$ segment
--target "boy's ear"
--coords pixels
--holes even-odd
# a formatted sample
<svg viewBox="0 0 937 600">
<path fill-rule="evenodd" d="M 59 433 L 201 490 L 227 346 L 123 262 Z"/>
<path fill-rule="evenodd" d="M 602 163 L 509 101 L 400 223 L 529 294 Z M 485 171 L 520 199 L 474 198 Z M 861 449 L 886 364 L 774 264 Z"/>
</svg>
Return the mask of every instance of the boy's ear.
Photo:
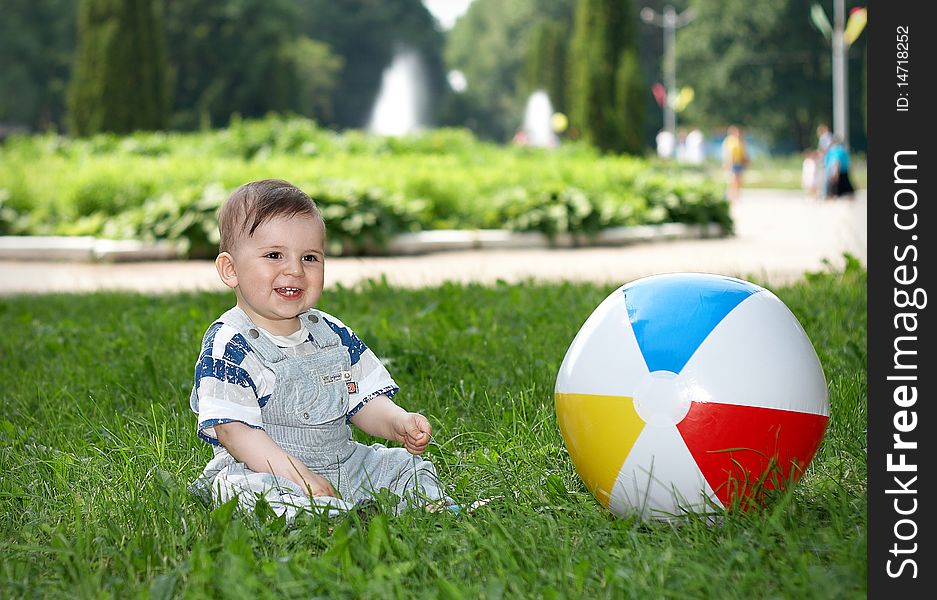
<svg viewBox="0 0 937 600">
<path fill-rule="evenodd" d="M 236 288 L 238 284 L 238 280 L 233 259 L 233 257 L 227 252 L 222 252 L 217 257 L 215 261 L 216 269 L 223 283 L 230 288 Z"/>
</svg>

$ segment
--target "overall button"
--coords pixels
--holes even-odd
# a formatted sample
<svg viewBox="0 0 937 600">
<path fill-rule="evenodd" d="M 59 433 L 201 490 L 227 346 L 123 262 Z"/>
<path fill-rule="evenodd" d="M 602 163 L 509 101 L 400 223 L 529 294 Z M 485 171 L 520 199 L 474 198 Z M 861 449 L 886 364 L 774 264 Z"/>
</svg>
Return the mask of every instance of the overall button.
<svg viewBox="0 0 937 600">
<path fill-rule="evenodd" d="M 319 320 L 318 316 L 314 315 L 309 315 L 308 320 L 312 323 L 317 323 Z"/>
<path fill-rule="evenodd" d="M 257 329 L 252 328 L 248 330 L 248 334 L 251 338 L 256 339 L 259 337 L 259 333 Z"/>
<path fill-rule="evenodd" d="M 310 416 L 308 412 L 304 412 L 303 415 L 302 415 L 305 420 L 307 420 L 311 417 Z"/>
</svg>

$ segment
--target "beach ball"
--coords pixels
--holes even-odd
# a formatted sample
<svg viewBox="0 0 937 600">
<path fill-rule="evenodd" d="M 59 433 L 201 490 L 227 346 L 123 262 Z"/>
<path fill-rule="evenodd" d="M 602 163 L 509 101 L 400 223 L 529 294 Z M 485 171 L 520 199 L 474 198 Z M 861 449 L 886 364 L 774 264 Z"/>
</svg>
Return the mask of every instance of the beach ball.
<svg viewBox="0 0 937 600">
<path fill-rule="evenodd" d="M 675 273 L 642 278 L 619 287 L 593 311 L 573 340 L 560 367 L 555 386 L 555 406 L 561 433 L 576 471 L 596 500 L 617 515 L 668 520 L 690 512 L 703 513 L 764 502 L 769 490 L 785 489 L 802 475 L 822 442 L 829 418 L 828 388 L 816 352 L 796 317 L 773 292 L 746 281 L 717 274 Z"/>
</svg>

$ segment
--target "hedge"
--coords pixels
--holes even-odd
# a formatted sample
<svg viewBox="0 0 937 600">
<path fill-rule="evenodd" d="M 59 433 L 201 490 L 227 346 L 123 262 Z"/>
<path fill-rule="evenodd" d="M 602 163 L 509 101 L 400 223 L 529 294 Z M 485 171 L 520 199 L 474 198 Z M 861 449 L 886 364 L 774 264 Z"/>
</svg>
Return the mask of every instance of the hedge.
<svg viewBox="0 0 937 600">
<path fill-rule="evenodd" d="M 329 227 L 330 253 L 346 255 L 380 253 L 392 235 L 423 230 L 505 228 L 514 231 L 540 231 L 551 237 L 564 233 L 593 236 L 606 227 L 664 223 L 719 224 L 729 233 L 733 226 L 722 186 L 694 173 L 680 175 L 634 157 L 601 155 L 584 144 L 566 142 L 554 150 L 500 146 L 476 140 L 466 129 L 437 129 L 407 138 L 376 137 L 357 131 L 339 133 L 321 128 L 308 119 L 271 116 L 265 119 L 236 121 L 226 129 L 195 133 L 140 133 L 124 137 L 104 134 L 78 140 L 51 134 L 10 137 L 0 147 L 0 235 L 90 235 L 116 239 L 171 240 L 191 257 L 212 256 L 217 244 L 215 213 L 229 192 L 246 181 L 268 177 L 285 178 L 306 191 L 319 203 Z"/>
</svg>

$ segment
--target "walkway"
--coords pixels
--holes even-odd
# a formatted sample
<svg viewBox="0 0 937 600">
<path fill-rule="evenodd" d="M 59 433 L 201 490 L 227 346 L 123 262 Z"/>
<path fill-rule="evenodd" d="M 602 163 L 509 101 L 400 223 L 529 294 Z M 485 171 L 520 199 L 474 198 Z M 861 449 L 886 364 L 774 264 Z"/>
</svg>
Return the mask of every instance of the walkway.
<svg viewBox="0 0 937 600">
<path fill-rule="evenodd" d="M 326 269 L 327 288 L 339 281 L 345 288 L 369 279 L 385 278 L 392 286 L 434 286 L 447 281 L 492 283 L 500 280 L 515 282 L 531 279 L 547 281 L 565 280 L 615 284 L 658 273 L 686 271 L 707 272 L 757 279 L 770 285 L 789 283 L 802 277 L 804 272 L 824 269 L 826 260 L 837 266 L 844 264 L 843 253 L 850 253 L 866 265 L 866 191 L 859 191 L 855 200 L 821 201 L 807 200 L 797 191 L 745 190 L 741 201 L 733 209 L 737 234 L 730 238 L 657 242 L 618 247 L 551 250 L 486 250 L 447 252 L 407 257 L 329 258 Z M 83 263 L 32 261 L 0 261 L 0 295 L 109 290 L 129 290 L 150 293 L 226 289 L 219 281 L 211 261 L 181 261 L 134 263 Z"/>
</svg>

